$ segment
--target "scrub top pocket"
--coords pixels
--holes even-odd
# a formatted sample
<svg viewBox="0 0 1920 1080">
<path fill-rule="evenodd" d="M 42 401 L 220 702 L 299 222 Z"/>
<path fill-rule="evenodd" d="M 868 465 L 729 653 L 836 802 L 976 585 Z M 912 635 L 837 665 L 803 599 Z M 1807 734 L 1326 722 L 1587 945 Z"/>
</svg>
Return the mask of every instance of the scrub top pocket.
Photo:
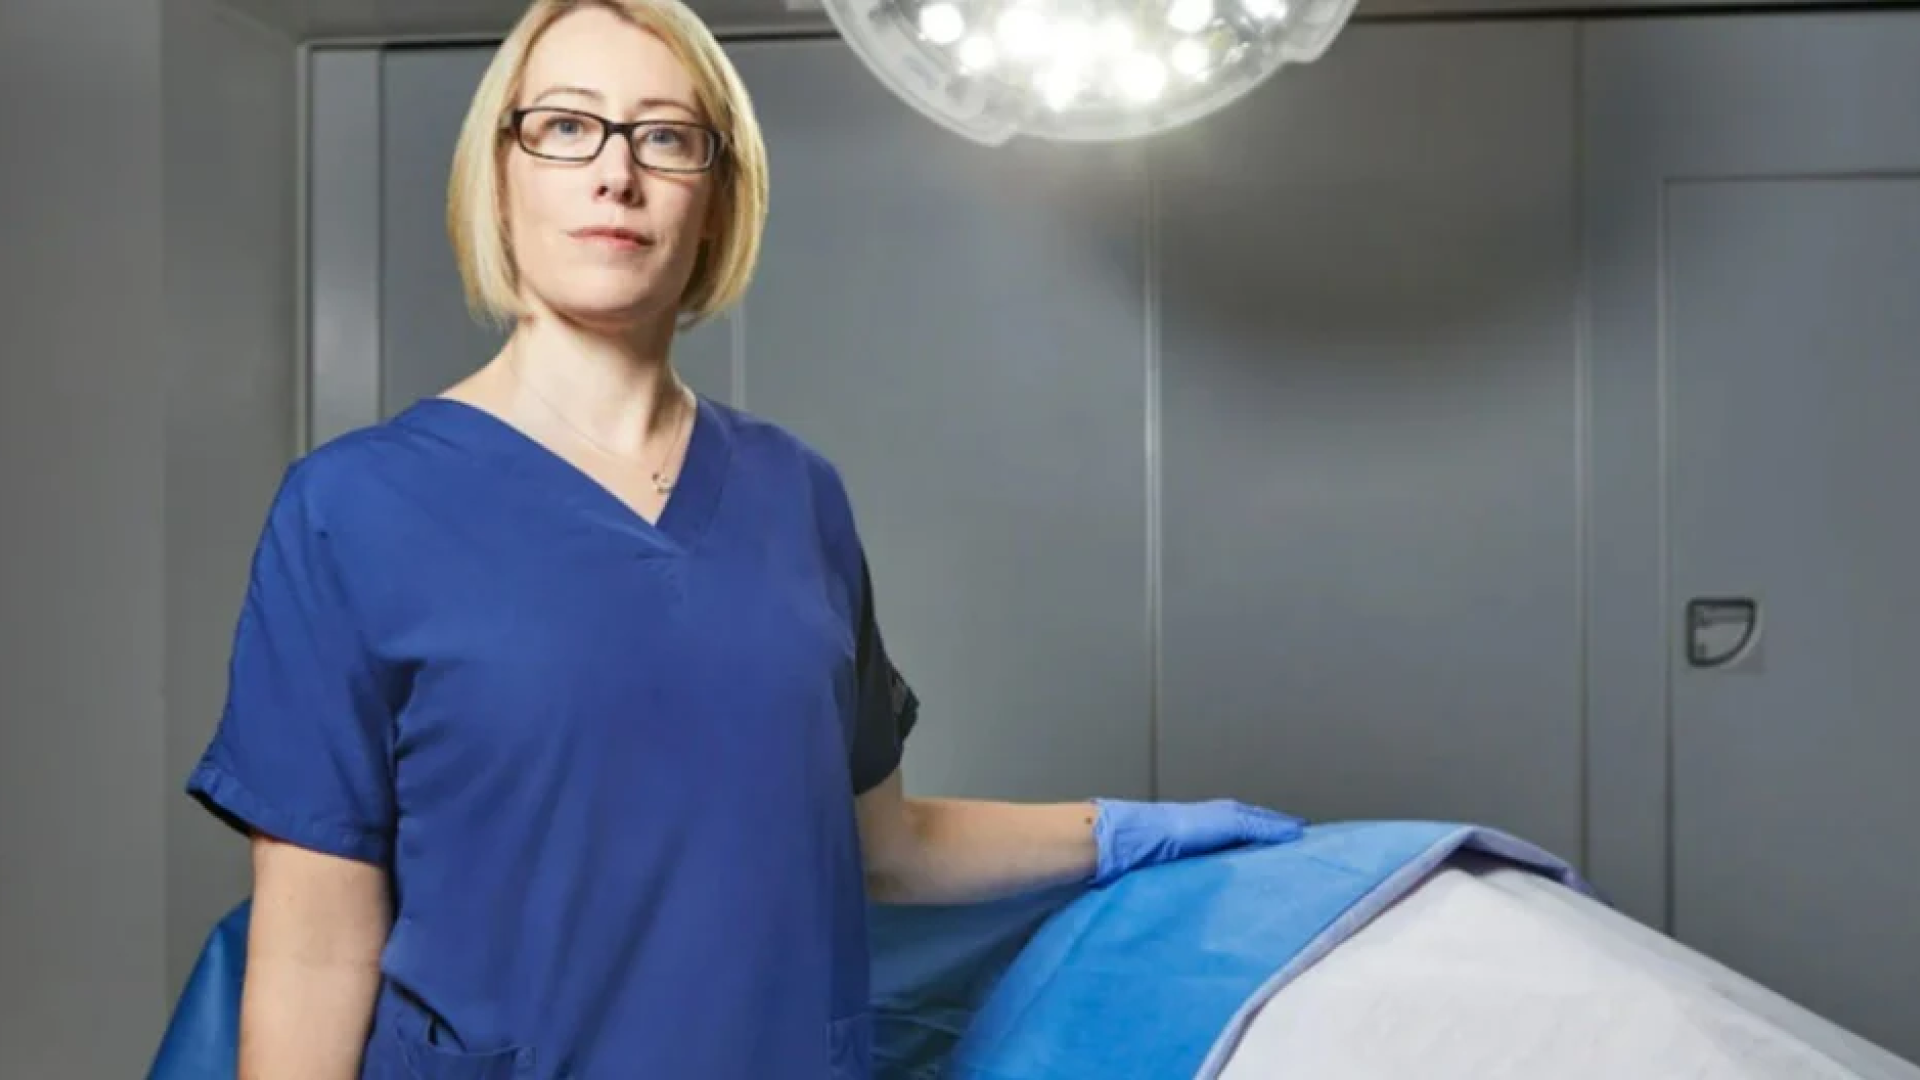
<svg viewBox="0 0 1920 1080">
<path fill-rule="evenodd" d="M 389 985 L 381 991 L 363 1068 L 362 1080 L 528 1080 L 535 1075 L 532 1048 L 517 1046 L 475 1052 L 442 1043 L 438 1037 L 437 1024 L 429 1011 Z"/>
</svg>

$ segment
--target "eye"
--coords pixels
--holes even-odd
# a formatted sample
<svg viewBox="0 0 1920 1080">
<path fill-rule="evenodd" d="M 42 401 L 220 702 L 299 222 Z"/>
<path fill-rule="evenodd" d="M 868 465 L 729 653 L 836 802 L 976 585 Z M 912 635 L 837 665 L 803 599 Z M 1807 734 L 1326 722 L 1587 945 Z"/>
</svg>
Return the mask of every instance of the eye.
<svg viewBox="0 0 1920 1080">
<path fill-rule="evenodd" d="M 647 129 L 646 138 L 648 142 L 663 149 L 675 149 L 683 147 L 687 141 L 687 135 L 676 128 L 660 126 Z"/>
<path fill-rule="evenodd" d="M 575 149 L 588 147 L 599 138 L 599 125 L 593 118 L 560 111 L 545 111 L 532 114 L 525 129 L 525 136 L 533 147 L 547 153 L 564 153 Z"/>
</svg>

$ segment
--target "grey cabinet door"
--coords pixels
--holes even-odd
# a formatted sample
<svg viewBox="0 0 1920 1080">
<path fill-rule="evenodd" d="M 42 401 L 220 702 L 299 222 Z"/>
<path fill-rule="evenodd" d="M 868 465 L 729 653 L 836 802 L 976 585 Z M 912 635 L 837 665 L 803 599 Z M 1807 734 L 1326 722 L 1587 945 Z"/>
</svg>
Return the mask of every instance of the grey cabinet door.
<svg viewBox="0 0 1920 1080">
<path fill-rule="evenodd" d="M 1507 828 L 1570 858 L 1580 856 L 1582 804 L 1578 458 L 1576 25 L 1543 22 L 1354 27 L 1321 63 L 1289 71 L 1215 119 L 1157 145 L 1164 315 L 1165 602 L 1163 776 L 1167 795 L 1198 795 L 1222 789 L 1318 817 L 1452 818 Z"/>
<path fill-rule="evenodd" d="M 894 657 L 924 701 L 922 726 L 912 739 L 906 779 L 915 792 L 1025 798 L 1147 795 L 1150 784 L 1145 393 L 1144 168 L 1139 148 L 985 150 L 951 137 L 896 100 L 839 40 L 736 42 L 728 48 L 753 96 L 772 156 L 772 210 L 759 273 L 742 309 L 678 342 L 676 360 L 695 387 L 790 428 L 828 456 L 846 477 L 873 565 L 881 620 Z M 489 49 L 391 49 L 381 59 L 380 377 L 385 414 L 442 388 L 492 357 L 499 338 L 467 317 L 443 225 L 447 161 Z"/>
<path fill-rule="evenodd" d="M 1595 684 L 1614 696 L 1595 698 L 1595 862 L 1664 897 L 1674 935 L 1895 1052 L 1920 1059 L 1920 705 L 1913 676 L 1920 645 L 1920 69 L 1920 12 L 1596 24 L 1587 39 L 1588 181 L 1595 431 Z M 1638 857 L 1660 850 L 1664 867 Z"/>
</svg>

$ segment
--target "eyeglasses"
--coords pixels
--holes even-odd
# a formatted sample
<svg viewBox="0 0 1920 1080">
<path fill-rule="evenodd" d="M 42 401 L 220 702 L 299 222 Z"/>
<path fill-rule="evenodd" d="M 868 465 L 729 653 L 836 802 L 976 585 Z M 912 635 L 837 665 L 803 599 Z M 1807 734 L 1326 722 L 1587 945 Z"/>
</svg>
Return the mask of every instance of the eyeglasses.
<svg viewBox="0 0 1920 1080">
<path fill-rule="evenodd" d="M 513 110 L 505 125 L 526 153 L 548 160 L 578 163 L 597 159 L 609 139 L 619 134 L 627 140 L 634 163 L 643 168 L 666 173 L 699 173 L 714 167 L 724 139 L 719 131 L 701 123 L 673 120 L 646 120 L 621 123 L 578 110 L 541 107 Z"/>
</svg>

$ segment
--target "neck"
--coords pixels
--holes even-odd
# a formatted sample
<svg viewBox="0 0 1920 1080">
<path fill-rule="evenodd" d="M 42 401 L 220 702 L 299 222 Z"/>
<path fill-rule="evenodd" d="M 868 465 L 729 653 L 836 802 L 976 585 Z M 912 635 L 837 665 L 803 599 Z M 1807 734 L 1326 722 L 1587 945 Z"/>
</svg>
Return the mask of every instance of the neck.
<svg viewBox="0 0 1920 1080">
<path fill-rule="evenodd" d="M 680 383 L 669 360 L 672 326 L 642 333 L 608 334 L 565 322 L 549 313 L 522 320 L 500 355 L 512 394 L 533 396 L 533 409 L 560 410 L 569 422 L 606 448 L 627 453 L 638 452 L 666 427 L 673 425 L 682 404 Z"/>
</svg>

